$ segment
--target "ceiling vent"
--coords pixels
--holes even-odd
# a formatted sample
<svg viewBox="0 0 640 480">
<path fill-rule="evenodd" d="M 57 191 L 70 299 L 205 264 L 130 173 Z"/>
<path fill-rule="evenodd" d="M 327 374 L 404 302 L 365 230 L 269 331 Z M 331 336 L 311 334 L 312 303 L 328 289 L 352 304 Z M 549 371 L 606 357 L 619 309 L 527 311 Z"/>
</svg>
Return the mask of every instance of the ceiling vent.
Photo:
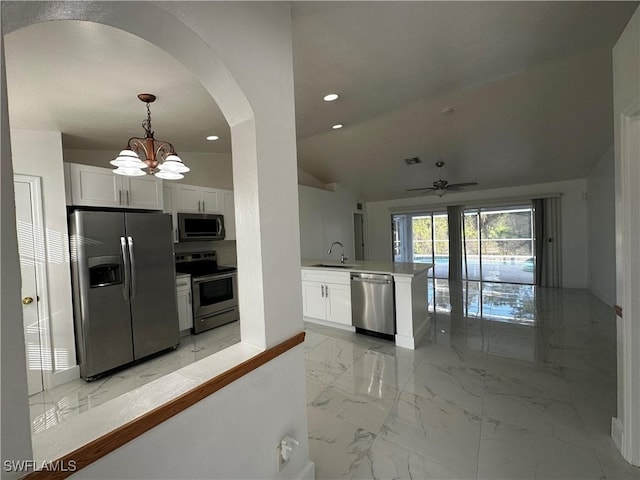
<svg viewBox="0 0 640 480">
<path fill-rule="evenodd" d="M 413 165 L 422 163 L 422 161 L 419 157 L 415 156 L 417 157 L 408 158 L 404 160 L 407 165 Z"/>
</svg>

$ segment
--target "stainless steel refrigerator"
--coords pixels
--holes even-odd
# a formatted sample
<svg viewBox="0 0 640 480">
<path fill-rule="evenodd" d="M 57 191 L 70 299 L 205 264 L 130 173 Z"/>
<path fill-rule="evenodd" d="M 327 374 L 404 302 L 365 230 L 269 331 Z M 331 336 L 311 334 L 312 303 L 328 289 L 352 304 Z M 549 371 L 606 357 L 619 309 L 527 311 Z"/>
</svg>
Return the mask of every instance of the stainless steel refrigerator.
<svg viewBox="0 0 640 480">
<path fill-rule="evenodd" d="M 115 368 L 178 345 L 180 339 L 177 308 L 175 277 L 175 263 L 170 215 L 157 213 L 112 212 L 75 210 L 70 217 L 70 242 L 76 345 L 81 376 L 87 380 Z"/>
</svg>

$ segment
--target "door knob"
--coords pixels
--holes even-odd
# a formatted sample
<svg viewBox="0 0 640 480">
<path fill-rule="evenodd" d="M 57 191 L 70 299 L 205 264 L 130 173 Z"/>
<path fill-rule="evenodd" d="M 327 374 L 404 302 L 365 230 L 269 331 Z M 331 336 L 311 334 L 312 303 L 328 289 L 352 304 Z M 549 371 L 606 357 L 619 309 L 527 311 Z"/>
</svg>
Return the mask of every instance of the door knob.
<svg viewBox="0 0 640 480">
<path fill-rule="evenodd" d="M 25 297 L 22 299 L 22 303 L 25 305 L 28 305 L 32 303 L 34 299 L 31 297 Z"/>
</svg>

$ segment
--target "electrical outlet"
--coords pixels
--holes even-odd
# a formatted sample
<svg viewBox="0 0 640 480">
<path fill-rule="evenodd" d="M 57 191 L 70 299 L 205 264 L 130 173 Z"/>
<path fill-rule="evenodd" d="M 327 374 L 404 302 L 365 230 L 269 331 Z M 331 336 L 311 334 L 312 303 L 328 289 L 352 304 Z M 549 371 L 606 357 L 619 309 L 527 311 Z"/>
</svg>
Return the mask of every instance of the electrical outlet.
<svg viewBox="0 0 640 480">
<path fill-rule="evenodd" d="M 279 473 L 287 465 L 295 449 L 299 444 L 299 442 L 293 438 L 292 438 L 287 435 L 285 435 L 281 440 L 279 444 L 276 449 L 278 468 Z"/>
<path fill-rule="evenodd" d="M 289 460 L 287 457 L 286 461 L 283 457 L 282 452 L 282 444 L 278 444 L 276 451 L 278 467 L 279 472 L 288 464 Z"/>
</svg>

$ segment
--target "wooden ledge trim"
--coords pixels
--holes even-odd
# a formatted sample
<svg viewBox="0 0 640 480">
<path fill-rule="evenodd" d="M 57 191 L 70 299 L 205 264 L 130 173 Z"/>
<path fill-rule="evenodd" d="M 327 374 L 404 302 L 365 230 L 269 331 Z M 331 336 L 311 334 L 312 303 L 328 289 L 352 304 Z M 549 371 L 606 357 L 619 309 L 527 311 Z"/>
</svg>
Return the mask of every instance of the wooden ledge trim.
<svg viewBox="0 0 640 480">
<path fill-rule="evenodd" d="M 279 356 L 303 342 L 305 337 L 305 332 L 301 332 L 296 335 L 275 346 L 270 348 L 218 375 L 193 389 L 102 436 L 82 446 L 57 460 L 48 462 L 48 469 L 35 471 L 22 478 L 31 480 L 56 479 L 63 479 L 68 477 L 139 436 L 212 394 Z"/>
<path fill-rule="evenodd" d="M 618 317 L 623 318 L 623 312 L 622 307 L 618 305 L 614 305 L 613 308 L 615 312 Z"/>
</svg>

